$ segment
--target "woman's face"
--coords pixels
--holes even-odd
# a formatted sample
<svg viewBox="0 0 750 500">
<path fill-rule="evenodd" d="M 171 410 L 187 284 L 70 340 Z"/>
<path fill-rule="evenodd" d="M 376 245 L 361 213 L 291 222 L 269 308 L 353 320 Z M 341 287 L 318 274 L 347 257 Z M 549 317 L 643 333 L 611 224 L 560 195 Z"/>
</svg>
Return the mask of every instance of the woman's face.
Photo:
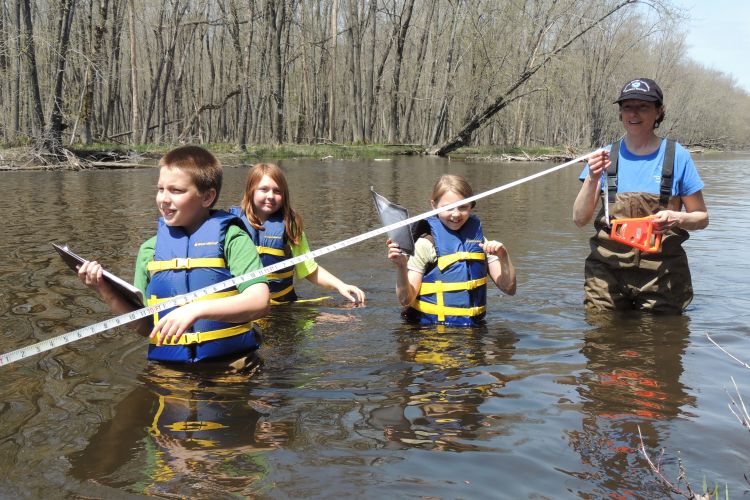
<svg viewBox="0 0 750 500">
<path fill-rule="evenodd" d="M 641 100 L 631 99 L 620 102 L 620 113 L 623 124 L 627 132 L 654 131 L 654 126 L 662 111 L 662 107 L 656 105 L 658 103 Z"/>
<path fill-rule="evenodd" d="M 471 204 L 467 203 L 447 211 L 441 212 L 437 215 L 442 223 L 451 230 L 456 231 L 462 227 L 468 219 L 471 214 Z M 433 209 L 449 205 L 464 199 L 465 197 L 452 191 L 446 191 L 437 202 L 431 201 Z"/>
</svg>

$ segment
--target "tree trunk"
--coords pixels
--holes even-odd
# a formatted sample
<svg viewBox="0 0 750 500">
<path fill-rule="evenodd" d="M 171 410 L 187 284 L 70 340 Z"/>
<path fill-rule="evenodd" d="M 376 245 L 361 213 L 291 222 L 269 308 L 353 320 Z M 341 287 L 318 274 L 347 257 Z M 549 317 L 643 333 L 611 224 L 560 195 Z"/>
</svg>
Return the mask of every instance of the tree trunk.
<svg viewBox="0 0 750 500">
<path fill-rule="evenodd" d="M 93 39 L 93 52 L 91 57 L 94 70 L 87 72 L 87 78 L 85 82 L 85 92 L 81 115 L 81 120 L 83 123 L 83 140 L 84 144 L 91 144 L 92 140 L 92 128 L 94 104 L 94 94 L 97 80 L 100 73 L 101 63 L 101 54 L 102 44 L 106 28 L 107 19 L 109 8 L 109 0 L 99 0 L 99 22 L 94 30 Z"/>
<path fill-rule="evenodd" d="M 268 73 L 268 62 L 272 33 L 270 27 L 266 25 L 265 34 L 260 50 L 256 82 L 255 89 L 256 87 L 255 106 L 253 113 L 253 121 L 251 137 L 253 142 L 260 142 L 262 135 L 262 126 L 264 122 L 262 118 L 263 114 L 263 107 L 265 106 L 267 97 L 266 88 Z M 263 14 L 267 19 L 267 14 Z"/>
<path fill-rule="evenodd" d="M 370 33 L 370 44 L 367 56 L 363 104 L 364 109 L 363 120 L 363 124 L 364 128 L 363 133 L 365 142 L 372 143 L 373 133 L 373 120 L 374 90 L 375 82 L 374 78 L 375 58 L 375 51 L 377 39 L 377 0 L 370 0 L 368 19 L 371 26 Z"/>
<path fill-rule="evenodd" d="M 247 151 L 247 139 L 250 108 L 250 86 L 249 69 L 251 48 L 254 35 L 254 25 L 255 3 L 251 0 L 248 3 L 248 14 L 250 26 L 246 48 L 244 51 L 241 35 L 240 20 L 240 15 L 235 0 L 231 0 L 230 5 L 230 15 L 227 24 L 234 48 L 236 62 L 240 79 L 240 84 L 241 90 L 237 116 L 239 128 L 237 140 L 239 148 L 243 151 Z M 224 12 L 223 2 L 218 3 Z"/>
<path fill-rule="evenodd" d="M 150 124 L 153 114 L 156 101 L 160 88 L 161 76 L 165 66 L 168 55 L 164 48 L 163 36 L 162 31 L 164 23 L 166 0 L 162 0 L 160 7 L 158 20 L 154 32 L 157 43 L 157 52 L 159 55 L 156 72 L 151 79 L 151 88 L 149 94 L 149 100 L 145 112 L 145 117 L 144 126 L 141 133 L 140 142 L 144 144 L 148 142 L 148 133 L 150 129 Z M 179 0 L 174 3 L 174 8 L 177 9 L 179 4 Z"/>
<path fill-rule="evenodd" d="M 57 154 L 62 152 L 62 133 L 65 126 L 63 122 L 63 93 L 64 77 L 72 23 L 75 9 L 75 0 L 62 0 L 60 8 L 60 16 L 57 45 L 56 49 L 57 61 L 53 94 L 53 103 L 51 112 L 49 133 L 47 145 L 47 149 L 51 152 Z"/>
<path fill-rule="evenodd" d="M 363 141 L 363 132 L 361 78 L 361 27 L 358 9 L 357 0 L 350 0 L 349 5 L 349 28 L 347 31 L 347 37 L 349 41 L 350 54 L 349 63 L 349 71 L 350 75 L 349 82 L 350 101 L 351 105 L 348 108 L 350 112 L 350 118 L 353 142 L 360 143 Z"/>
<path fill-rule="evenodd" d="M 385 66 L 393 44 L 394 37 L 392 36 L 388 38 L 387 44 L 378 67 L 378 69 L 374 76 L 375 84 L 370 101 L 371 114 L 370 115 L 371 122 L 370 123 L 370 128 L 374 130 L 375 121 L 377 113 L 379 95 L 382 85 L 382 78 Z"/>
<path fill-rule="evenodd" d="M 284 139 L 284 92 L 282 68 L 282 57 L 281 40 L 285 24 L 286 10 L 286 0 L 279 0 L 278 5 L 273 1 L 269 2 L 269 17 L 268 21 L 273 31 L 271 51 L 271 56 L 273 72 L 273 89 L 272 93 L 274 106 L 274 112 L 272 116 L 272 125 L 274 133 L 274 139 L 277 144 L 281 144 Z"/>
<path fill-rule="evenodd" d="M 431 27 L 433 16 L 436 9 L 430 9 L 427 15 L 427 17 L 420 41 L 420 46 L 417 57 L 418 61 L 413 85 L 404 119 L 402 131 L 406 136 L 408 141 L 412 139 L 411 135 L 409 131 L 411 119 L 415 104 L 420 81 L 423 70 L 424 64 Z"/>
<path fill-rule="evenodd" d="M 0 5 L 0 71 L 6 72 L 10 67 L 9 44 L 10 36 L 8 35 L 6 23 L 6 6 L 4 3 Z"/>
<path fill-rule="evenodd" d="M 437 144 L 444 132 L 447 121 L 449 103 L 451 99 L 451 93 L 454 69 L 453 58 L 455 49 L 457 28 L 458 29 L 459 16 L 456 8 L 454 8 L 452 22 L 450 43 L 446 58 L 446 68 L 444 73 L 445 77 L 443 85 L 443 93 L 431 136 L 430 144 Z"/>
<path fill-rule="evenodd" d="M 130 54 L 131 94 L 131 140 L 134 145 L 139 139 L 141 126 L 140 122 L 139 99 L 137 69 L 138 60 L 137 55 L 137 46 L 135 22 L 135 0 L 129 0 L 129 16 Z"/>
<path fill-rule="evenodd" d="M 399 23 L 395 26 L 394 31 L 396 38 L 396 53 L 394 59 L 393 77 L 391 91 L 390 116 L 390 122 L 388 138 L 389 143 L 400 142 L 399 99 L 401 71 L 403 60 L 404 48 L 407 32 L 411 22 L 411 18 L 414 4 L 414 0 L 406 0 L 401 16 L 399 16 Z"/>
<path fill-rule="evenodd" d="M 42 133 L 46 128 L 42 105 L 35 48 L 33 36 L 32 14 L 30 0 L 21 0 L 24 31 L 24 46 L 23 50 L 27 61 L 27 69 L 32 99 L 32 107 L 34 120 L 34 124 L 37 128 L 37 132 Z M 32 134 L 35 132 L 32 127 Z"/>
<path fill-rule="evenodd" d="M 331 36 L 330 59 L 329 90 L 328 117 L 328 138 L 330 142 L 334 142 L 335 138 L 336 89 L 337 56 L 336 52 L 338 34 L 337 21 L 337 10 L 338 0 L 333 0 L 332 8 L 330 17 L 331 21 L 330 38 Z"/>
<path fill-rule="evenodd" d="M 20 116 L 20 111 L 21 107 L 20 102 L 21 76 L 22 69 L 21 48 L 21 1 L 17 0 L 15 4 L 14 14 L 15 22 L 17 29 L 17 35 L 15 38 L 16 58 L 15 79 L 13 87 L 13 139 L 17 138 L 21 131 Z"/>
<path fill-rule="evenodd" d="M 182 21 L 189 6 L 186 2 L 180 10 L 179 5 L 179 1 L 175 1 L 172 16 L 173 23 L 169 47 L 166 53 L 166 61 L 164 75 L 164 79 L 160 94 L 161 98 L 159 120 L 159 130 L 160 134 L 159 141 L 163 141 L 166 133 L 166 126 L 168 122 L 167 109 L 167 101 L 169 85 L 173 75 L 175 54 L 176 48 L 180 35 Z"/>
<path fill-rule="evenodd" d="M 105 111 L 101 126 L 101 137 L 105 141 L 109 134 L 116 109 L 116 103 L 120 102 L 120 84 L 121 50 L 121 43 L 122 25 L 119 21 L 122 10 L 122 0 L 114 0 L 112 11 L 112 19 L 118 19 L 118 22 L 113 22 L 112 38 L 111 43 L 111 56 L 108 66 L 108 75 L 109 75 L 105 100 Z"/>
</svg>

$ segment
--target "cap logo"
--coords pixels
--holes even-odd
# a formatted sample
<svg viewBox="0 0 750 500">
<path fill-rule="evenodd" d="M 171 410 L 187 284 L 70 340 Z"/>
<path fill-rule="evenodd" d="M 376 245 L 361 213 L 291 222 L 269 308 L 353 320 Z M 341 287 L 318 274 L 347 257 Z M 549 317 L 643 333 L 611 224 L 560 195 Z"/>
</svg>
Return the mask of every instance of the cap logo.
<svg viewBox="0 0 750 500">
<path fill-rule="evenodd" d="M 641 80 L 635 80 L 628 83 L 623 89 L 621 93 L 632 92 L 630 91 L 641 92 L 649 92 L 650 88 L 648 84 Z"/>
</svg>

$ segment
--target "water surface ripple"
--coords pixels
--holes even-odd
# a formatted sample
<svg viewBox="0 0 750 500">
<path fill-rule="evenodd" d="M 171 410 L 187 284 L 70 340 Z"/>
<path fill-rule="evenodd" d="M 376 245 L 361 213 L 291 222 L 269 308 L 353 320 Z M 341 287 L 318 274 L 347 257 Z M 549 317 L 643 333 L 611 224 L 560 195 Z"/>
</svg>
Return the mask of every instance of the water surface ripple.
<svg viewBox="0 0 750 500">
<path fill-rule="evenodd" d="M 638 428 L 652 458 L 664 451 L 664 474 L 676 482 L 680 458 L 695 489 L 703 483 L 727 485 L 732 499 L 748 494 L 748 436 L 727 407 L 731 376 L 750 399 L 750 373 L 707 341 L 707 332 L 741 360 L 750 361 L 747 235 L 750 231 L 750 177 L 736 174 L 750 168 L 750 154 L 697 156 L 711 218 L 709 229 L 694 233 L 687 243 L 696 296 L 686 315 L 674 317 L 644 315 L 586 316 L 582 309 L 582 271 L 592 228 L 578 230 L 570 220 L 580 169 L 577 165 L 479 201 L 477 209 L 487 235 L 508 245 L 518 271 L 518 293 L 514 298 L 490 291 L 487 324 L 478 329 L 418 328 L 401 323 L 394 291 L 395 272 L 385 258 L 385 242 L 371 240 L 320 258 L 322 265 L 368 292 L 367 307 L 350 308 L 337 297 L 318 306 L 295 305 L 275 308 L 265 323 L 259 370 L 251 377 L 228 376 L 205 370 L 179 371 L 145 362 L 146 343 L 125 329 L 107 332 L 0 369 L 0 498 L 164 496 L 205 498 L 266 497 L 603 498 L 654 498 L 671 496 L 638 454 Z M 138 244 L 154 233 L 156 169 L 135 171 L 11 172 L 1 174 L 0 209 L 5 216 L 0 265 L 0 352 L 7 352 L 108 318 L 108 311 L 63 264 L 48 243 L 67 243 L 80 254 L 95 257 L 114 272 L 130 279 Z M 464 174 L 478 193 L 551 167 L 541 163 L 477 163 L 420 158 L 398 158 L 387 161 L 284 161 L 297 209 L 301 210 L 312 246 L 321 247 L 377 227 L 368 189 L 370 185 L 416 214 L 427 210 L 432 182 L 443 172 Z M 239 201 L 248 167 L 227 168 L 220 206 Z M 300 293 L 308 298 L 321 293 L 303 282 Z"/>
</svg>

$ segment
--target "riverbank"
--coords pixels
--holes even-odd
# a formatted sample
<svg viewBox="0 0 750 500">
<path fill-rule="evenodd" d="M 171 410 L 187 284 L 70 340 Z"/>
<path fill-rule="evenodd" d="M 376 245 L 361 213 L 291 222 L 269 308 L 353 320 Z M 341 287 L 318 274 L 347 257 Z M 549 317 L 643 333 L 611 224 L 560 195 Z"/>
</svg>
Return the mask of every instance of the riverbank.
<svg viewBox="0 0 750 500">
<path fill-rule="evenodd" d="M 43 154 L 31 147 L 0 148 L 0 171 L 19 170 L 60 170 L 148 168 L 175 145 L 158 145 L 150 144 L 127 147 L 122 145 L 98 143 L 90 146 L 76 145 L 66 150 L 63 158 Z M 234 144 L 215 143 L 202 145 L 219 157 L 223 164 L 228 167 L 248 165 L 261 161 L 277 161 L 283 159 L 317 159 L 322 161 L 338 159 L 383 159 L 407 155 L 421 156 L 425 154 L 425 147 L 417 144 L 319 144 L 307 145 L 293 144 L 248 146 L 246 151 L 242 151 Z M 557 161 L 564 162 L 586 153 L 585 149 L 566 146 L 523 148 L 507 146 L 472 146 L 459 149 L 448 158 L 472 161 L 508 162 L 513 161 Z M 692 153 L 703 153 L 708 151 L 700 150 Z"/>
<path fill-rule="evenodd" d="M 113 144 L 97 144 L 89 146 L 78 145 L 68 148 L 63 158 L 43 154 L 31 147 L 0 148 L 0 170 L 50 170 L 65 169 L 78 170 L 90 168 L 134 168 L 151 167 L 158 158 L 171 149 L 175 145 L 137 145 L 130 147 Z M 337 159 L 372 159 L 411 155 L 425 155 L 424 147 L 417 144 L 379 144 L 363 145 L 325 144 L 303 145 L 293 144 L 248 146 L 247 151 L 241 151 L 236 145 L 220 143 L 203 145 L 216 154 L 226 166 L 238 166 L 263 161 L 286 159 L 314 158 L 323 161 Z M 473 146 L 457 150 L 450 158 L 492 161 L 527 161 L 562 160 L 575 157 L 577 152 L 568 147 L 520 148 L 500 146 Z"/>
</svg>

